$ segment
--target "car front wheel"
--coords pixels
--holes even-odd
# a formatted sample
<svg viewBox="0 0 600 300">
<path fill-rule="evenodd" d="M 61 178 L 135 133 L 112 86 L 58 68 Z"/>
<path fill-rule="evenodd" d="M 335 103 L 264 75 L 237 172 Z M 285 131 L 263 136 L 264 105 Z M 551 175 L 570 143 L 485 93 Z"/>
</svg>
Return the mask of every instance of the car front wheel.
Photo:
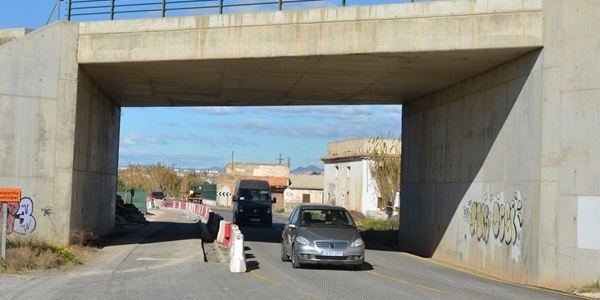
<svg viewBox="0 0 600 300">
<path fill-rule="evenodd" d="M 285 246 L 282 240 L 281 247 L 281 261 L 286 262 L 290 261 L 290 257 L 287 254 L 285 250 Z"/>
<path fill-rule="evenodd" d="M 292 244 L 291 251 L 292 267 L 295 268 L 301 268 L 301 264 L 299 263 L 297 259 L 297 255 L 295 251 L 294 247 Z"/>
</svg>

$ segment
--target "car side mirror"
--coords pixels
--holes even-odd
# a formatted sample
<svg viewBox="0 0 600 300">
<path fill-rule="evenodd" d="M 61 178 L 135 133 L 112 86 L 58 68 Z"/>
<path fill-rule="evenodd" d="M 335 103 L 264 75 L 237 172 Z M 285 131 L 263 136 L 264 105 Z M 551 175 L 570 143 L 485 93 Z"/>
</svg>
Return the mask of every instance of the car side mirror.
<svg viewBox="0 0 600 300">
<path fill-rule="evenodd" d="M 286 225 L 288 228 L 292 228 L 292 229 L 296 228 L 296 225 L 291 223 L 290 223 Z"/>
<path fill-rule="evenodd" d="M 233 196 L 232 198 L 232 202 L 237 202 L 238 200 L 236 196 Z"/>
</svg>

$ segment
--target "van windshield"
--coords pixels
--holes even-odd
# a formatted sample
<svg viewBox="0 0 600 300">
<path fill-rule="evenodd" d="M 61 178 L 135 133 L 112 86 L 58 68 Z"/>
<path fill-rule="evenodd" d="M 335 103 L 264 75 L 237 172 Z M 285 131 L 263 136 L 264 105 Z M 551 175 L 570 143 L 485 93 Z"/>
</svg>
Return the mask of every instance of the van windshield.
<svg viewBox="0 0 600 300">
<path fill-rule="evenodd" d="M 241 189 L 240 187 L 239 192 L 239 200 L 243 201 L 264 202 L 271 202 L 270 197 L 270 191 L 268 190 L 250 189 Z"/>
</svg>

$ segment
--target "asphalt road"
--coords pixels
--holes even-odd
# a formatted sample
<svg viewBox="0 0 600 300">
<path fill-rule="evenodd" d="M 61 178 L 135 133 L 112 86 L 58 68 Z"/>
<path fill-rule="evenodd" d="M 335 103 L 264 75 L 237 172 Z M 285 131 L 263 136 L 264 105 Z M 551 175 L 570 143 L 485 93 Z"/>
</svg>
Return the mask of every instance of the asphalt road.
<svg viewBox="0 0 600 300">
<path fill-rule="evenodd" d="M 575 299 L 580 298 L 568 294 L 507 283 L 483 277 L 436 263 L 431 260 L 404 253 L 394 251 L 376 250 L 382 247 L 367 246 L 366 261 L 362 271 L 353 271 L 347 268 L 318 266 L 301 269 L 293 269 L 290 262 L 280 262 L 280 237 L 288 214 L 275 214 L 272 229 L 258 226 L 242 226 L 241 230 L 244 235 L 248 271 L 245 275 L 251 275 L 255 281 L 263 282 L 256 287 L 267 293 L 258 293 L 247 299 L 261 299 L 272 294 L 288 299 L 537 299 Z M 231 221 L 231 210 L 213 209 L 227 220 Z M 245 289 L 240 288 L 236 296 L 244 297 Z"/>
<path fill-rule="evenodd" d="M 69 273 L 50 272 L 37 275 L 0 275 L 0 299 L 261 299 L 483 299 L 572 299 L 576 297 L 555 292 L 504 283 L 488 279 L 450 268 L 404 253 L 367 249 L 365 270 L 357 271 L 334 267 L 316 267 L 294 270 L 289 262 L 280 262 L 280 234 L 287 215 L 276 214 L 273 228 L 255 227 L 243 227 L 247 273 L 231 273 L 228 262 L 219 262 L 216 243 L 202 243 L 200 226 L 195 215 L 189 212 L 162 208 L 150 211 L 155 216 L 147 216 L 150 223 L 120 238 L 113 240 L 99 252 L 97 259 Z M 217 210 L 227 220 L 231 219 L 230 210 Z"/>
</svg>

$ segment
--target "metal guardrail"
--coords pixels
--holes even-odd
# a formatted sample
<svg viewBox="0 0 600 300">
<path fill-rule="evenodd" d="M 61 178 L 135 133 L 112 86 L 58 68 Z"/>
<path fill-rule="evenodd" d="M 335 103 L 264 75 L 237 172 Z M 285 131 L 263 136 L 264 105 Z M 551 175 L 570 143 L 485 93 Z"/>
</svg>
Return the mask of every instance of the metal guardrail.
<svg viewBox="0 0 600 300">
<path fill-rule="evenodd" d="M 229 0 L 230 4 L 223 0 L 173 0 L 169 1 L 165 0 L 152 2 L 145 2 L 125 0 L 68 0 L 67 13 L 67 19 L 70 21 L 77 17 L 88 16 L 108 15 L 110 20 L 114 20 L 117 15 L 127 15 L 160 13 L 160 17 L 167 17 L 169 12 L 184 11 L 195 11 L 199 13 L 214 14 L 221 14 L 225 13 L 227 9 L 254 6 L 262 6 L 263 10 L 273 10 L 276 6 L 277 10 L 283 10 L 284 5 L 313 2 L 332 3 L 324 0 L 284 0 L 243 3 L 233 0 Z M 346 6 L 346 0 L 342 0 L 341 6 Z M 231 12 L 239 12 L 240 10 L 231 9 Z"/>
<path fill-rule="evenodd" d="M 148 2 L 149 0 L 67 0 L 66 14 L 67 20 L 72 21 L 75 19 L 92 20 L 96 20 L 103 16 L 109 16 L 109 20 L 115 20 L 117 16 L 123 16 L 123 19 L 138 17 L 156 17 L 179 16 L 195 14 L 218 14 L 254 11 L 284 10 L 284 5 L 286 9 L 304 9 L 322 7 L 347 6 L 346 0 L 338 0 L 339 4 L 326 0 L 279 0 L 271 1 L 243 2 L 239 0 L 158 0 Z M 321 2 L 319 6 L 315 5 L 314 2 Z M 358 0 L 354 5 L 361 5 Z M 248 11 L 247 7 L 254 7 Z M 415 2 L 415 0 L 410 0 L 410 2 Z M 362 5 L 372 5 L 372 3 Z M 106 20 L 106 17 L 101 18 Z"/>
</svg>

